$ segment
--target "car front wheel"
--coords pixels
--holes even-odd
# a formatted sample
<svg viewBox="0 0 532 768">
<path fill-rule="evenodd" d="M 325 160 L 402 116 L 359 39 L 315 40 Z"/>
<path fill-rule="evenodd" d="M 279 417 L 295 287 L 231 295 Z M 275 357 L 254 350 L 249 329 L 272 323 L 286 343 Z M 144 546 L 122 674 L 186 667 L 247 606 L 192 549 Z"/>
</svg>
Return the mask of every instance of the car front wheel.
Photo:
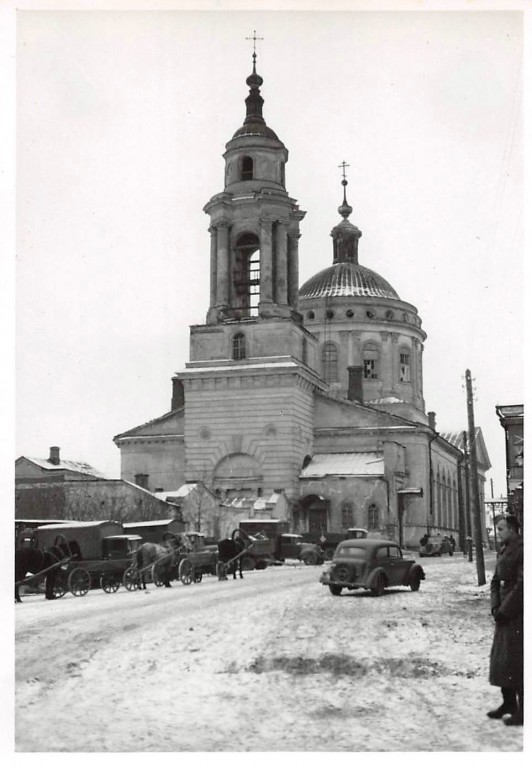
<svg viewBox="0 0 532 768">
<path fill-rule="evenodd" d="M 374 596 L 383 596 L 386 584 L 384 574 L 379 574 L 376 578 L 372 587 L 371 586 L 371 591 Z"/>
<path fill-rule="evenodd" d="M 332 595 L 336 596 L 340 595 L 342 591 L 342 587 L 338 585 L 329 584 L 329 589 Z"/>
<path fill-rule="evenodd" d="M 410 582 L 410 584 L 409 584 L 412 591 L 418 591 L 420 587 L 420 583 L 421 581 L 420 576 L 419 574 L 415 574 L 411 577 Z"/>
</svg>

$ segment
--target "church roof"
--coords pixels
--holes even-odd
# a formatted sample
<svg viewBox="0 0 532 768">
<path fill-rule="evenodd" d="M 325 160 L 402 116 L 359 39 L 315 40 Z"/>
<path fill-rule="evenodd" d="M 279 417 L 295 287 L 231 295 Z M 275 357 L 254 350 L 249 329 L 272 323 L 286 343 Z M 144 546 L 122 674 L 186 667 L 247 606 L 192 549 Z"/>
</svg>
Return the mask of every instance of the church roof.
<svg viewBox="0 0 532 768">
<path fill-rule="evenodd" d="M 381 453 L 372 452 L 351 453 L 319 453 L 314 455 L 309 464 L 301 471 L 300 479 L 319 478 L 329 475 L 342 475 L 363 476 L 371 475 L 382 476 L 384 472 L 384 461 Z"/>
<path fill-rule="evenodd" d="M 399 299 L 398 295 L 391 285 L 383 278 L 372 270 L 359 264 L 348 262 L 339 262 L 319 272 L 304 283 L 299 292 L 300 300 L 327 297 L 371 297 Z"/>
</svg>

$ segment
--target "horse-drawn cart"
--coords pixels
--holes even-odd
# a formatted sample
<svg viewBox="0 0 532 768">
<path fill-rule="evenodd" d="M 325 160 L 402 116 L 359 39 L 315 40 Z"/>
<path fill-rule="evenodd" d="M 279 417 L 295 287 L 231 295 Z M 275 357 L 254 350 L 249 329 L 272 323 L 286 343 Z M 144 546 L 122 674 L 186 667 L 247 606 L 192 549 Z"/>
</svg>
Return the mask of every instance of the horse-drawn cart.
<svg viewBox="0 0 532 768">
<path fill-rule="evenodd" d="M 125 534 L 121 523 L 110 521 L 92 521 L 88 522 L 66 522 L 62 524 L 38 526 L 35 530 L 35 538 L 37 547 L 44 550 L 60 549 L 64 556 L 54 580 L 54 596 L 60 597 L 69 591 L 76 596 L 84 596 L 91 588 L 100 587 L 107 593 L 115 593 L 121 585 L 125 570 L 130 566 L 132 555 L 141 543 L 141 537 L 137 535 Z"/>
</svg>

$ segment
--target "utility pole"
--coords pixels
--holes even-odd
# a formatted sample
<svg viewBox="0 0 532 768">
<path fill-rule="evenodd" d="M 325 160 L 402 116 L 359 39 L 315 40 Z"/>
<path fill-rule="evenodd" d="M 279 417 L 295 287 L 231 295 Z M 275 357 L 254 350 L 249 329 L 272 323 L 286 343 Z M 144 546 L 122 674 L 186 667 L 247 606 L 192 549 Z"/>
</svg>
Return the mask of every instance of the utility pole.
<svg viewBox="0 0 532 768">
<path fill-rule="evenodd" d="M 476 555 L 478 586 L 486 585 L 481 522 L 480 497 L 476 451 L 475 429 L 471 372 L 467 369 L 466 374 L 467 410 L 468 416 L 470 476 L 473 516 L 473 524 Z"/>
<path fill-rule="evenodd" d="M 465 430 L 463 433 L 464 457 L 465 493 L 465 518 L 466 528 L 465 532 L 466 536 L 466 547 L 469 562 L 473 562 L 472 545 L 471 509 L 470 476 L 469 449 L 467 432 Z"/>
</svg>

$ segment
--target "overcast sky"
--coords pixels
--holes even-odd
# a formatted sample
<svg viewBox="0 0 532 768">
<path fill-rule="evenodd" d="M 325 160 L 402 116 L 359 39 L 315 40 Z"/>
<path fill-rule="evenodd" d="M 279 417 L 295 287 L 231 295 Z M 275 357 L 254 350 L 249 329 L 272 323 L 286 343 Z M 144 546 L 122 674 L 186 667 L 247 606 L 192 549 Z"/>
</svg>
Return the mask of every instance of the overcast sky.
<svg viewBox="0 0 532 768">
<path fill-rule="evenodd" d="M 209 219 L 201 210 L 211 196 L 223 190 L 224 146 L 243 122 L 253 46 L 246 39 L 257 29 L 257 69 L 263 78 L 264 118 L 289 150 L 286 188 L 307 214 L 301 225 L 300 282 L 332 263 L 331 229 L 339 220 L 341 162 L 346 160 L 351 221 L 362 230 L 359 261 L 384 277 L 404 300 L 417 306 L 427 336 L 424 355 L 424 393 L 427 410 L 436 411 L 438 431 L 467 429 L 464 371 L 470 367 L 476 386 L 475 414 L 492 462 L 495 495 L 506 493 L 504 436 L 494 405 L 523 403 L 522 114 L 523 100 L 522 17 L 519 12 L 321 12 L 25 11 L 17 16 L 16 455 L 47 457 L 49 446 L 60 445 L 62 458 L 85 461 L 114 478 L 120 475 L 119 452 L 112 437 L 170 410 L 171 378 L 188 360 L 189 325 L 204 322 L 209 300 Z"/>
</svg>

